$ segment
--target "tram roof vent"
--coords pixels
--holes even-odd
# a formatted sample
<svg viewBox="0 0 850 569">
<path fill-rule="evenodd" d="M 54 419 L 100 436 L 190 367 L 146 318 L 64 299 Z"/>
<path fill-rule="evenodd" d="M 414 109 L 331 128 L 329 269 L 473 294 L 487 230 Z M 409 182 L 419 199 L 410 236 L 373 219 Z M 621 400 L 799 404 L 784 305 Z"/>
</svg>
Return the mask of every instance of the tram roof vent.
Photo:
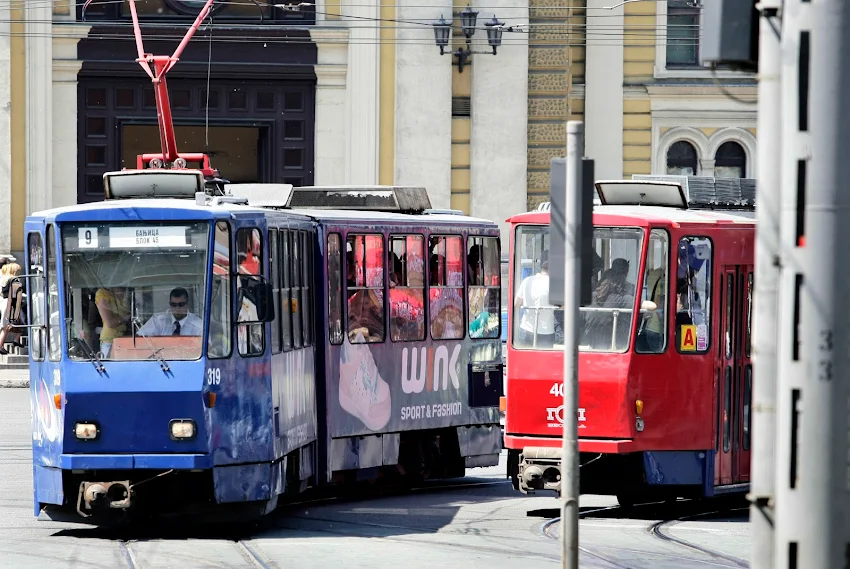
<svg viewBox="0 0 850 569">
<path fill-rule="evenodd" d="M 308 186 L 293 188 L 285 207 L 294 208 L 355 210 L 380 211 L 402 213 L 422 213 L 433 208 L 425 187 L 378 186 L 353 186 Z"/>
<path fill-rule="evenodd" d="M 245 183 L 241 184 L 225 184 L 225 190 L 232 196 L 242 199 L 247 199 L 247 203 L 255 207 L 282 208 L 287 207 L 287 202 L 294 188 L 291 184 Z"/>
<path fill-rule="evenodd" d="M 463 216 L 464 214 L 463 210 L 453 209 L 426 209 L 421 213 L 428 215 L 452 215 Z"/>
<path fill-rule="evenodd" d="M 647 175 L 633 175 L 633 181 L 668 181 L 680 184 L 687 199 L 687 207 L 691 209 L 745 210 L 754 211 L 756 203 L 756 180 L 751 178 L 723 178 L 700 176 Z"/>
<path fill-rule="evenodd" d="M 107 172 L 102 175 L 106 200 L 127 199 L 152 199 L 171 198 L 196 199 L 196 193 L 205 193 L 205 179 L 203 173 L 199 170 L 185 169 L 157 169 L 131 170 L 124 170 Z"/>
<path fill-rule="evenodd" d="M 678 181 L 640 180 L 601 180 L 594 183 L 601 205 L 633 205 L 674 207 L 688 209 L 688 200 L 685 187 Z"/>
</svg>

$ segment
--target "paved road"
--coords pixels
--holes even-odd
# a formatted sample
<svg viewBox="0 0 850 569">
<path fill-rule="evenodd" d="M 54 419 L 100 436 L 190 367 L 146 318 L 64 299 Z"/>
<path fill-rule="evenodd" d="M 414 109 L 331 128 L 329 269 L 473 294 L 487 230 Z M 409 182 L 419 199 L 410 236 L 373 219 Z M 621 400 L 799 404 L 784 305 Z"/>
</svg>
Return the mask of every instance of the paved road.
<svg viewBox="0 0 850 569">
<path fill-rule="evenodd" d="M 558 501 L 552 496 L 527 497 L 514 492 L 503 478 L 504 463 L 496 468 L 471 470 L 472 477 L 408 495 L 354 500 L 333 500 L 283 507 L 260 526 L 202 534 L 197 531 L 152 529 L 125 534 L 81 526 L 35 520 L 32 510 L 29 390 L 4 389 L 0 391 L 0 481 L 0 567 L 25 568 L 193 568 L 198 567 L 259 568 L 263 567 L 373 569 L 382 568 L 427 569 L 450 568 L 515 569 L 560 567 L 560 544 L 556 538 L 560 527 L 550 519 L 557 515 Z M 581 523 L 582 567 L 603 569 L 634 568 L 671 569 L 742 566 L 653 536 L 647 531 L 658 519 L 637 514 L 623 515 L 603 509 Z M 736 558 L 747 559 L 750 536 L 745 518 L 720 521 L 687 522 L 662 528 L 667 534 Z M 598 510 L 615 504 L 609 497 L 583 496 L 582 508 Z"/>
</svg>

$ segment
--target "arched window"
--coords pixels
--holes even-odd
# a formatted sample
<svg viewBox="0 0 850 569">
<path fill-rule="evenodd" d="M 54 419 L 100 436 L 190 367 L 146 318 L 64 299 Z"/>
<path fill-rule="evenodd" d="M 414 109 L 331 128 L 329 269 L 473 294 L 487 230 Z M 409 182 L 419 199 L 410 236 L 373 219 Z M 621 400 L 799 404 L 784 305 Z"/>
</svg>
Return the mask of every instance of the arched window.
<svg viewBox="0 0 850 569">
<path fill-rule="evenodd" d="M 667 152 L 667 162 L 666 173 L 669 175 L 696 175 L 697 169 L 697 153 L 693 145 L 685 141 L 679 141 L 670 146 Z"/>
<path fill-rule="evenodd" d="M 718 149 L 715 156 L 715 177 L 723 177 L 744 178 L 746 170 L 746 155 L 742 146 L 736 142 L 730 141 L 722 144 Z"/>
</svg>

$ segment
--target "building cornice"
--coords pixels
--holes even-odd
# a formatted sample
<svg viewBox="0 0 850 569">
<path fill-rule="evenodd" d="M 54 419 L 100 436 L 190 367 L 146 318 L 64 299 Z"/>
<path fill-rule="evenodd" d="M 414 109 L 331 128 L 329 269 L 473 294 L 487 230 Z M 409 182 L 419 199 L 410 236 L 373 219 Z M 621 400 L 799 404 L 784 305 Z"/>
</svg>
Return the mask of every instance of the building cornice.
<svg viewBox="0 0 850 569">
<path fill-rule="evenodd" d="M 651 98 L 682 99 L 710 99 L 725 98 L 731 100 L 730 96 L 752 103 L 756 102 L 758 89 L 757 85 L 747 86 L 725 86 L 721 88 L 715 85 L 671 84 L 649 84 L 644 87 Z"/>
</svg>

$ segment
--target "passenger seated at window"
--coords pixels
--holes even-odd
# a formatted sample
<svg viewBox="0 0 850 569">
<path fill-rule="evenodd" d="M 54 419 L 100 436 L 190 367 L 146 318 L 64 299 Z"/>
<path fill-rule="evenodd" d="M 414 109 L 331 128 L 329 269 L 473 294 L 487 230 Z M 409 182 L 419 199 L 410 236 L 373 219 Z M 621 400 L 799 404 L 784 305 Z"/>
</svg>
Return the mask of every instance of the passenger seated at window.
<svg viewBox="0 0 850 569">
<path fill-rule="evenodd" d="M 353 343 L 372 342 L 382 342 L 384 337 L 383 301 L 378 297 L 376 290 L 355 286 L 356 280 L 356 267 L 353 253 L 349 252 L 347 256 L 348 306 L 348 321 L 349 341 Z"/>
<path fill-rule="evenodd" d="M 624 349 L 631 329 L 632 310 L 621 310 L 617 315 L 615 329 L 614 310 L 601 312 L 597 311 L 589 313 L 586 319 L 586 334 L 593 349 Z M 629 262 L 622 258 L 617 258 L 612 261 L 610 269 L 604 271 L 595 293 L 595 306 L 610 309 L 630 309 L 634 307 L 635 297 L 635 285 L 627 280 L 629 272 Z"/>
<path fill-rule="evenodd" d="M 201 336 L 203 329 L 203 321 L 196 315 L 188 311 L 188 292 L 183 288 L 174 288 L 170 294 L 170 308 L 160 313 L 154 314 L 136 333 L 141 336 Z"/>
<path fill-rule="evenodd" d="M 683 325 L 690 325 L 694 323 L 692 316 L 690 313 L 689 288 L 687 279 L 683 278 L 677 278 L 677 300 L 676 323 L 677 328 Z"/>
</svg>

